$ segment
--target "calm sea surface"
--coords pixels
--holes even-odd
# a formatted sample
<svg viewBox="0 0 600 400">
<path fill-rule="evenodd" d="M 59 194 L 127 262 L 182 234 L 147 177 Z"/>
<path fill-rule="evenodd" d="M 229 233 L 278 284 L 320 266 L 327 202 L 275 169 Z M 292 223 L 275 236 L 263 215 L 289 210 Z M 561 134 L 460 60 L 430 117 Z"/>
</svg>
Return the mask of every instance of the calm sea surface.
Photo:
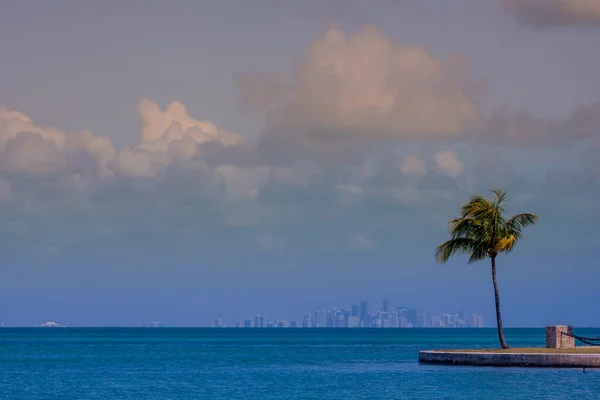
<svg viewBox="0 0 600 400">
<path fill-rule="evenodd" d="M 0 328 L 0 399 L 347 399 L 500 399 L 600 399 L 600 371 L 536 369 L 427 366 L 418 364 L 418 350 L 437 348 L 471 348 L 497 346 L 495 329 L 209 329 L 45 328 L 22 329 Z M 544 329 L 506 329 L 507 339 L 512 346 L 544 346 Z M 600 329 L 574 329 L 577 334 L 600 337 Z"/>
</svg>

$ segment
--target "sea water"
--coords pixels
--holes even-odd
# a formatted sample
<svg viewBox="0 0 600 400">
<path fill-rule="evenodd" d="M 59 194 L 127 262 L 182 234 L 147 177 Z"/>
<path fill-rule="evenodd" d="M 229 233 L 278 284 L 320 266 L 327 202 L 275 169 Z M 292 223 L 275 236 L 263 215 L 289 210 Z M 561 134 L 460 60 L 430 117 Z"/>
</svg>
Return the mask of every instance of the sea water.
<svg viewBox="0 0 600 400">
<path fill-rule="evenodd" d="M 497 347 L 496 329 L 257 329 L 165 328 L 0 328 L 0 399 L 384 399 L 600 399 L 600 371 L 575 369 L 547 369 L 435 366 L 418 364 L 418 351 L 427 349 Z M 506 329 L 507 341 L 513 346 L 544 346 L 544 329 Z M 575 329 L 576 333 L 588 336 L 600 336 L 600 329 Z"/>
</svg>

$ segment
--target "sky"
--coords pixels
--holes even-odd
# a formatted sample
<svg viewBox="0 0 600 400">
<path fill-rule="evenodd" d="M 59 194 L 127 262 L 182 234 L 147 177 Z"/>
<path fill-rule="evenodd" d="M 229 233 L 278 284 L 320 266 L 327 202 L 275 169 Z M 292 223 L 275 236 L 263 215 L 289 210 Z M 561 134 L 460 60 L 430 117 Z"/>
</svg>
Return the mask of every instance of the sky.
<svg viewBox="0 0 600 400">
<path fill-rule="evenodd" d="M 370 2 L 333 0 L 225 0 L 217 2 L 5 0 L 0 3 L 0 251 L 0 322 L 7 326 L 32 326 L 51 320 L 70 325 L 134 325 L 159 321 L 165 325 L 206 326 L 219 317 L 230 323 L 261 313 L 272 319 L 300 319 L 303 313 L 330 307 L 346 308 L 368 299 L 374 312 L 384 299 L 431 314 L 462 311 L 483 314 L 487 325 L 493 324 L 494 304 L 489 263 L 469 264 L 460 255 L 443 266 L 435 263 L 435 247 L 448 238 L 448 223 L 474 192 L 489 196 L 495 187 L 508 190 L 508 213 L 533 212 L 541 218 L 510 255 L 498 258 L 498 278 L 505 326 L 577 325 L 600 324 L 594 305 L 600 301 L 598 260 L 600 207 L 600 0 L 374 0 Z"/>
</svg>

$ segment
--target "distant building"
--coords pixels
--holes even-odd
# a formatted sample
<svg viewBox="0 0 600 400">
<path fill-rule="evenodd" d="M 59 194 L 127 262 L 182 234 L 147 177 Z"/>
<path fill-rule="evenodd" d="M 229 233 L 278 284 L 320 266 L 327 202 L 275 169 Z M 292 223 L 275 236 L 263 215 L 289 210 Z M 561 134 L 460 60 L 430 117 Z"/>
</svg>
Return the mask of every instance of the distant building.
<svg viewBox="0 0 600 400">
<path fill-rule="evenodd" d="M 384 312 L 388 312 L 389 310 L 389 301 L 388 299 L 384 299 L 383 302 L 383 306 L 382 311 Z"/>
<path fill-rule="evenodd" d="M 266 328 L 268 324 L 268 321 L 266 316 L 262 315 L 261 317 L 260 315 L 260 327 L 262 328 Z"/>
<path fill-rule="evenodd" d="M 384 311 L 380 312 L 378 318 L 380 327 L 390 327 L 389 314 L 388 312 L 382 312 Z"/>
<path fill-rule="evenodd" d="M 342 309 L 340 313 L 343 317 L 344 321 L 344 327 L 347 327 L 347 323 L 348 319 L 351 315 L 351 314 L 350 310 L 346 309 Z"/>
<path fill-rule="evenodd" d="M 220 319 L 215 319 L 214 326 L 218 328 L 224 327 L 223 326 L 223 320 L 219 318 Z"/>
<path fill-rule="evenodd" d="M 469 326 L 472 327 L 478 327 L 478 315 L 474 313 L 472 313 L 469 323 Z"/>
<path fill-rule="evenodd" d="M 285 320 L 278 320 L 276 324 L 277 328 L 289 328 L 290 326 L 289 322 Z"/>
<path fill-rule="evenodd" d="M 335 326 L 335 316 L 334 311 L 329 310 L 327 313 L 326 327 L 331 328 Z"/>
<path fill-rule="evenodd" d="M 306 313 L 305 313 L 303 317 L 302 323 L 302 327 L 304 328 L 308 328 L 312 327 L 312 319 L 310 314 Z"/>
<path fill-rule="evenodd" d="M 407 313 L 406 317 L 408 321 L 408 323 L 412 324 L 413 326 L 417 324 L 417 315 L 418 313 L 416 309 L 407 309 Z"/>
<path fill-rule="evenodd" d="M 249 318 L 244 321 L 244 327 L 247 328 L 253 328 L 254 326 L 254 320 L 250 318 Z"/>
<path fill-rule="evenodd" d="M 370 326 L 369 310 L 368 301 L 361 301 L 360 308 L 360 319 L 361 321 L 364 325 L 366 327 Z"/>
<path fill-rule="evenodd" d="M 347 327 L 350 328 L 355 328 L 359 327 L 359 320 L 357 316 L 349 316 L 347 322 Z"/>
<path fill-rule="evenodd" d="M 421 327 L 430 327 L 430 322 L 428 319 L 426 314 L 424 313 L 420 313 L 419 317 L 418 326 Z"/>
<path fill-rule="evenodd" d="M 398 313 L 397 311 L 391 311 L 389 312 L 390 320 L 390 326 L 394 328 L 400 327 L 399 326 L 399 322 Z"/>
<path fill-rule="evenodd" d="M 317 327 L 325 327 L 327 322 L 327 313 L 323 310 L 316 310 L 315 313 L 314 325 Z"/>
</svg>

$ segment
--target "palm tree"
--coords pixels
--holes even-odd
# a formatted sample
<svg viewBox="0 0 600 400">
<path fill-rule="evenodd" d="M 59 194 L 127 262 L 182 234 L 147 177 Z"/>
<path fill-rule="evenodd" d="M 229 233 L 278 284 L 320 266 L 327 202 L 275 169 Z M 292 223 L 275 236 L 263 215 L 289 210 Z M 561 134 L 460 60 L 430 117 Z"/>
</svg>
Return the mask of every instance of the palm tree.
<svg viewBox="0 0 600 400">
<path fill-rule="evenodd" d="M 501 253 L 508 253 L 512 251 L 517 241 L 522 238 L 524 228 L 534 224 L 539 218 L 534 214 L 526 213 L 518 214 L 507 220 L 504 216 L 505 209 L 506 191 L 496 189 L 492 191 L 496 198 L 486 199 L 480 195 L 476 194 L 461 208 L 461 216 L 449 222 L 451 239 L 439 245 L 436 251 L 436 257 L 439 263 L 446 263 L 451 256 L 456 253 L 462 253 L 470 255 L 469 264 L 488 258 L 491 260 L 492 277 L 494 289 L 498 334 L 501 346 L 505 349 L 509 348 L 503 335 L 498 287 L 496 276 L 496 257 Z"/>
</svg>

